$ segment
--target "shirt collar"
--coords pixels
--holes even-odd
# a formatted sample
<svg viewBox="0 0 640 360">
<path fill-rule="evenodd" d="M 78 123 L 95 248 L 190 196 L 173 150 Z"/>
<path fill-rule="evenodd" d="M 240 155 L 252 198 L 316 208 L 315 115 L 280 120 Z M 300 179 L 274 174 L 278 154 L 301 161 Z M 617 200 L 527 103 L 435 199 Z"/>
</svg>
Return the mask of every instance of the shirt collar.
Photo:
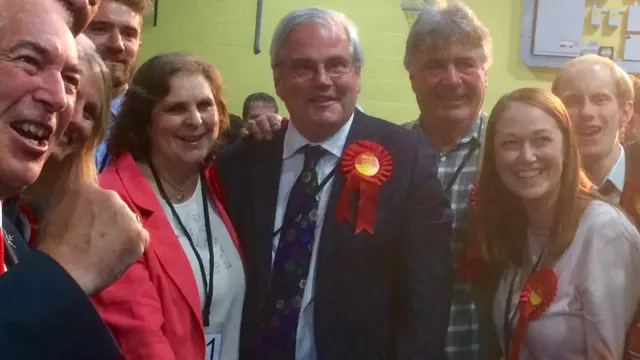
<svg viewBox="0 0 640 360">
<path fill-rule="evenodd" d="M 111 109 L 110 109 L 113 114 L 117 114 L 119 112 L 124 96 L 125 92 L 126 94 L 126 88 L 125 91 L 124 91 L 112 99 L 111 104 Z"/>
<path fill-rule="evenodd" d="M 481 143 L 485 128 L 485 114 L 481 113 L 477 118 L 473 125 L 466 135 L 459 140 L 458 144 L 465 144 L 475 139 L 477 142 Z"/>
<path fill-rule="evenodd" d="M 289 121 L 284 139 L 283 152 L 282 158 L 287 159 L 291 157 L 302 147 L 308 144 L 315 145 L 319 145 L 326 150 L 338 158 L 341 157 L 353 120 L 354 115 L 352 112 L 350 119 L 342 126 L 340 130 L 324 141 L 317 143 L 310 143 L 296 128 L 293 121 Z"/>
<path fill-rule="evenodd" d="M 480 113 L 477 118 L 473 125 L 467 133 L 458 141 L 456 145 L 460 145 L 468 143 L 474 139 L 481 143 L 484 135 L 486 120 L 486 114 Z M 413 129 L 413 131 L 419 132 L 423 132 L 421 126 L 420 117 L 415 122 Z"/>
<path fill-rule="evenodd" d="M 608 180 L 612 182 L 621 193 L 624 186 L 625 176 L 625 163 L 626 159 L 625 152 L 624 148 L 620 145 L 621 149 L 621 153 L 620 153 L 619 157 L 614 165 L 611 169 L 606 178 Z"/>
</svg>

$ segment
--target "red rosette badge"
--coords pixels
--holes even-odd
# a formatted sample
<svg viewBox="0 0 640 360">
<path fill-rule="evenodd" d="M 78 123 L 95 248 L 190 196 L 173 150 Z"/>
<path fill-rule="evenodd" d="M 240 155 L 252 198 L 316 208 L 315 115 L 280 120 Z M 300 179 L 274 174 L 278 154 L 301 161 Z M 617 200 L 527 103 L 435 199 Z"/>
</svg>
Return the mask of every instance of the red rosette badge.
<svg viewBox="0 0 640 360">
<path fill-rule="evenodd" d="M 469 198 L 469 209 L 475 213 L 477 211 L 478 203 L 479 182 L 477 179 L 472 185 L 470 189 Z"/>
<path fill-rule="evenodd" d="M 386 149 L 378 143 L 367 140 L 362 140 L 348 146 L 344 151 L 340 161 L 340 168 L 346 178 L 346 182 L 338 200 L 336 212 L 336 221 L 353 220 L 353 215 L 348 196 L 353 191 L 359 191 L 359 195 L 355 225 L 355 235 L 364 230 L 374 234 L 374 226 L 378 193 L 379 187 L 390 178 L 392 167 L 392 158 Z"/>
<path fill-rule="evenodd" d="M 511 342 L 509 347 L 510 351 L 509 360 L 518 360 L 520 349 L 526 334 L 527 325 L 541 316 L 553 301 L 557 292 L 557 276 L 551 268 L 543 267 L 529 276 L 521 291 L 518 304 L 519 318 L 516 326 L 512 331 Z"/>
</svg>

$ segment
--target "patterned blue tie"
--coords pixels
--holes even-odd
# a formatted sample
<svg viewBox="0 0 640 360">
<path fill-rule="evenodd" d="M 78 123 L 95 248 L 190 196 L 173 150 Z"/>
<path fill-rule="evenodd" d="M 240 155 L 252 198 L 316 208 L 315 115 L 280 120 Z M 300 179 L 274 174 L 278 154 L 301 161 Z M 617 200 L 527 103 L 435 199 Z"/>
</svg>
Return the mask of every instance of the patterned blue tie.
<svg viewBox="0 0 640 360">
<path fill-rule="evenodd" d="M 293 360 L 295 356 L 296 335 L 303 294 L 308 276 L 318 212 L 318 204 L 319 196 L 313 196 L 313 191 L 318 185 L 318 181 L 316 169 L 317 163 L 326 152 L 322 147 L 306 145 L 297 151 L 304 153 L 305 157 L 303 169 L 293 186 L 289 196 L 277 250 L 273 263 L 269 291 L 267 299 L 262 327 L 262 346 L 258 358 L 262 360 Z"/>
</svg>

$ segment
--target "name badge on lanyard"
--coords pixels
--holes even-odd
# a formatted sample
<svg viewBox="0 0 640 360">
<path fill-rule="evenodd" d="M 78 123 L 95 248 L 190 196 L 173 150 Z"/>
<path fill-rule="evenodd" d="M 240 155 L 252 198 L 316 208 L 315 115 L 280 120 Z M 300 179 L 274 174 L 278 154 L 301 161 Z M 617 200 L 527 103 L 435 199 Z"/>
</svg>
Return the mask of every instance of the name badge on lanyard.
<svg viewBox="0 0 640 360">
<path fill-rule="evenodd" d="M 205 360 L 220 360 L 222 334 L 205 334 L 206 344 L 206 353 Z"/>
</svg>

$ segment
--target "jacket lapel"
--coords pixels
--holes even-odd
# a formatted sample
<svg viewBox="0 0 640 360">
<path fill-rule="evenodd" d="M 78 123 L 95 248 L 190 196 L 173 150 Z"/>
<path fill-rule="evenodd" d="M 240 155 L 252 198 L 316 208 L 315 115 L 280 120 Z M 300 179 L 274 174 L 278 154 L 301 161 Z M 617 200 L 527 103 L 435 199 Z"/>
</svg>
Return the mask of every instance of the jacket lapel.
<svg viewBox="0 0 640 360">
<path fill-rule="evenodd" d="M 218 215 L 221 219 L 228 231 L 232 241 L 238 252 L 242 260 L 244 261 L 244 255 L 239 243 L 237 234 L 220 199 L 221 197 L 221 192 L 215 170 L 213 165 L 210 165 L 208 169 L 205 171 L 207 183 L 208 183 L 210 200 L 215 208 Z"/>
<path fill-rule="evenodd" d="M 10 220 L 10 218 L 3 216 L 2 228 L 1 229 L 4 241 L 4 259 L 5 263 L 8 268 L 17 264 L 20 260 L 25 258 L 29 255 L 30 251 L 22 235 Z"/>
<path fill-rule="evenodd" d="M 253 202 L 253 214 L 251 218 L 256 224 L 255 228 L 256 232 L 250 236 L 254 238 L 258 239 L 256 246 L 259 254 L 259 265 L 261 269 L 264 269 L 266 274 L 270 273 L 272 259 L 273 239 L 274 225 L 282 167 L 282 156 L 283 152 L 284 136 L 286 132 L 286 124 L 272 141 L 253 142 L 249 145 L 259 147 L 256 151 L 251 151 L 253 154 L 263 154 L 251 160 L 255 162 L 253 168 L 255 172 L 251 174 L 255 199 L 264 199 L 264 202 Z"/>
<path fill-rule="evenodd" d="M 151 241 L 146 255 L 156 254 L 166 272 L 183 295 L 197 319 L 202 323 L 201 302 L 192 268 L 176 235 L 161 206 L 151 186 L 139 169 L 133 158 L 128 154 L 124 154 L 115 159 L 115 168 L 123 187 L 133 202 L 134 210 L 138 210 L 144 226 L 150 234 Z"/>
<path fill-rule="evenodd" d="M 345 178 L 339 166 L 340 159 L 338 165 L 332 187 L 324 218 L 318 252 L 316 278 L 316 282 L 319 283 L 323 280 L 323 269 L 331 255 L 335 244 L 342 238 L 350 238 L 353 234 L 354 228 L 352 225 L 344 226 L 338 226 L 335 220 L 335 209 L 340 195 L 345 184 Z M 367 123 L 367 115 L 356 109 L 351 127 L 344 147 L 345 149 L 351 144 L 364 139 L 372 140 L 376 141 L 375 133 Z M 355 196 L 350 199 L 352 209 L 356 209 Z"/>
<path fill-rule="evenodd" d="M 3 231 L 3 236 L 5 244 L 5 264 L 9 267 L 14 265 L 29 255 L 31 251 L 25 238 L 22 229 L 25 225 L 19 215 L 19 199 L 17 197 L 6 199 L 2 204 L 2 215 L 3 217 L 1 230 Z"/>
</svg>

